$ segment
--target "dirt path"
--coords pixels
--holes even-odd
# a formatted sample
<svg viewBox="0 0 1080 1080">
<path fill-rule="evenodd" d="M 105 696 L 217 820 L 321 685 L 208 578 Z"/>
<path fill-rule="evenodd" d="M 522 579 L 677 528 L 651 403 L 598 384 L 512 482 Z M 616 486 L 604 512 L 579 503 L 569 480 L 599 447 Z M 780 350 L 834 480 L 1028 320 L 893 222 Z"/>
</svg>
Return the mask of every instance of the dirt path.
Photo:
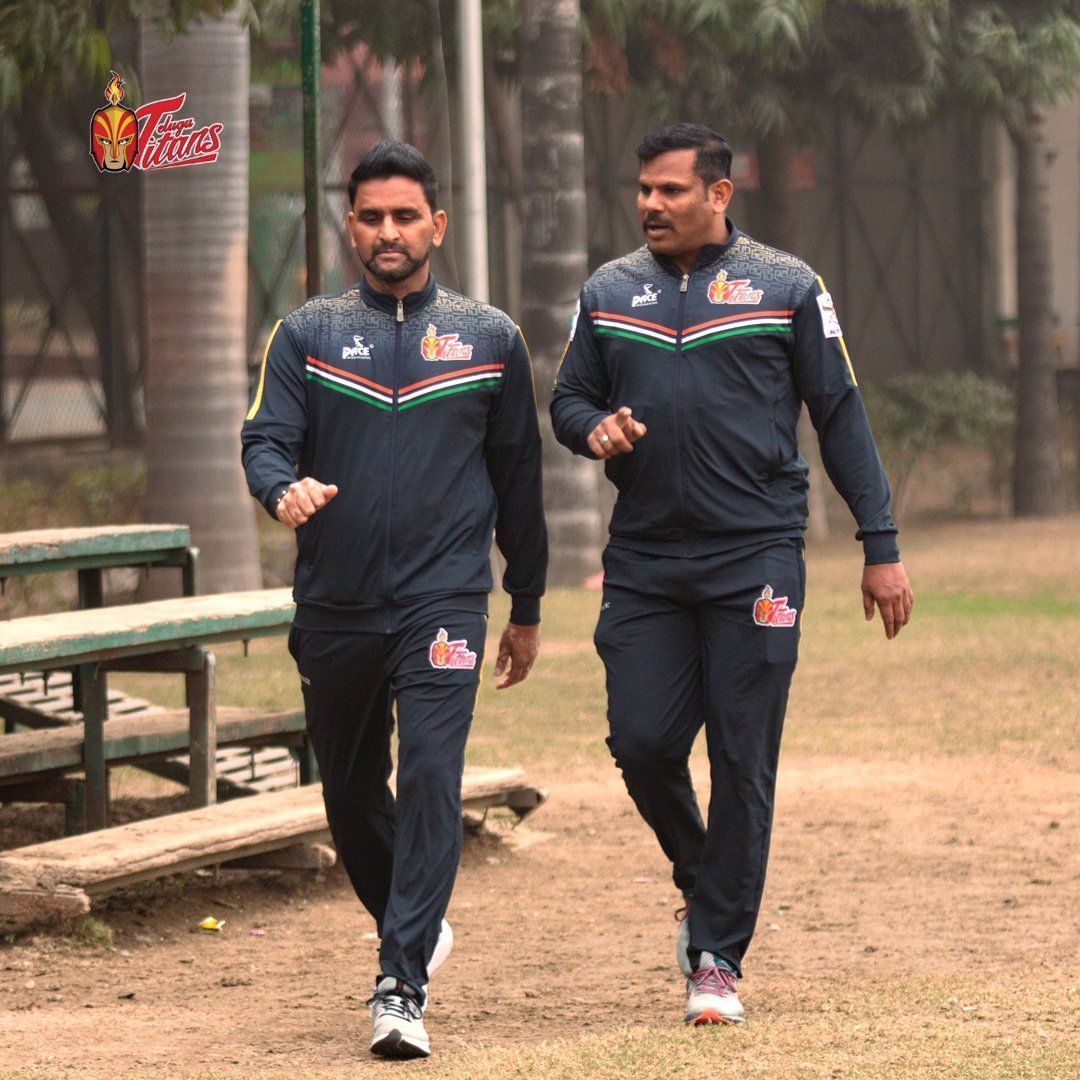
<svg viewBox="0 0 1080 1080">
<path fill-rule="evenodd" d="M 1013 983 L 1018 1012 L 1012 1018 L 980 1013 L 980 1001 L 944 1000 L 932 1007 L 979 1020 L 1048 1025 L 1053 1038 L 1080 1015 L 1078 804 L 1075 772 L 994 758 L 838 765 L 833 761 L 785 757 L 769 884 L 742 991 L 751 1017 L 807 1008 L 827 1009 L 885 985 L 962 976 L 967 985 Z M 365 999 L 375 967 L 374 928 L 337 872 L 322 882 L 290 883 L 270 877 L 195 878 L 114 901 L 102 914 L 115 931 L 115 950 L 104 951 L 43 934 L 0 946 L 0 1067 L 115 1078 L 128 1072 L 238 1074 L 340 1074 L 388 1068 L 368 1059 Z M 516 851 L 492 840 L 469 843 L 450 914 L 458 938 L 454 957 L 433 983 L 429 1027 L 437 1054 L 481 1043 L 521 1045 L 619 1023 L 634 1025 L 676 1020 L 682 1003 L 672 952 L 676 895 L 656 844 L 637 818 L 612 769 L 599 779 L 533 776 L 553 797 L 529 824 L 554 836 Z M 227 920 L 220 935 L 192 930 L 207 913 Z M 422 1068 L 438 1071 L 438 1056 Z"/>
</svg>

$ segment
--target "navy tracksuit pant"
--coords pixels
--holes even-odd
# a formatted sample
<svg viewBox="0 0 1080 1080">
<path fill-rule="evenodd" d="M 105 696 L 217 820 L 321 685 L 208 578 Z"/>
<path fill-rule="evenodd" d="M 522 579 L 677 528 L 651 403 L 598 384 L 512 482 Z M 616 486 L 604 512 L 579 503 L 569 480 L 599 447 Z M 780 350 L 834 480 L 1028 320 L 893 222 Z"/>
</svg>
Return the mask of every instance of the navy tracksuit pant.
<svg viewBox="0 0 1080 1080">
<path fill-rule="evenodd" d="M 391 628 L 374 632 L 331 632 L 293 628 L 289 643 L 301 677 L 308 730 L 321 774 L 328 822 L 335 846 L 359 899 L 375 919 L 381 936 L 380 975 L 403 979 L 423 998 L 427 969 L 452 892 L 462 845 L 461 787 L 465 747 L 480 678 L 487 620 L 484 614 L 450 610 L 428 604 L 405 616 Z M 399 742 L 396 800 L 388 785 L 395 710 Z"/>
<path fill-rule="evenodd" d="M 708 951 L 727 960 L 738 973 L 754 930 L 763 890 L 771 827 L 778 753 L 789 687 L 796 664 L 805 579 L 800 539 L 775 540 L 703 557 L 667 557 L 608 547 L 604 555 L 604 592 L 594 641 L 606 668 L 610 748 L 635 803 L 674 865 L 674 883 L 692 902 L 690 906 L 690 951 Z M 706 733 L 711 775 L 711 795 L 706 828 L 697 805 L 687 762 L 693 743 L 703 725 Z"/>
</svg>

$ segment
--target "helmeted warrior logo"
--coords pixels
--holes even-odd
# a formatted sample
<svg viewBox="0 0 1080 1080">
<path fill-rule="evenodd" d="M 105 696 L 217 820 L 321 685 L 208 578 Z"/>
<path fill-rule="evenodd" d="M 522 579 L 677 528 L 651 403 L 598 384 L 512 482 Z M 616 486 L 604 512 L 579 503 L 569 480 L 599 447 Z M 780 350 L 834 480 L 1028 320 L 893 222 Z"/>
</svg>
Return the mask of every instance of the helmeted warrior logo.
<svg viewBox="0 0 1080 1080">
<path fill-rule="evenodd" d="M 751 288 L 751 279 L 728 280 L 727 271 L 722 269 L 709 285 L 707 295 L 708 301 L 713 304 L 759 305 L 763 296 L 763 290 Z"/>
<path fill-rule="evenodd" d="M 456 333 L 440 334 L 433 324 L 429 324 L 426 335 L 421 341 L 421 355 L 425 361 L 460 361 L 471 360 L 473 353 L 473 344 L 465 344 L 460 342 L 460 335 Z"/>
<path fill-rule="evenodd" d="M 771 627 L 794 627 L 797 616 L 797 609 L 791 608 L 787 605 L 788 597 L 774 597 L 772 586 L 766 585 L 754 603 L 753 616 L 756 625 Z"/>
<path fill-rule="evenodd" d="M 429 662 L 432 667 L 438 669 L 475 669 L 477 658 L 476 652 L 469 650 L 467 639 L 449 641 L 446 629 L 440 627 L 434 640 L 429 647 Z"/>
<path fill-rule="evenodd" d="M 137 117 L 135 111 L 119 104 L 124 96 L 123 82 L 116 72 L 112 72 L 112 78 L 104 93 L 110 104 L 94 112 L 91 123 L 90 152 L 100 171 L 126 171 L 131 169 L 138 153 L 139 133 Z"/>
</svg>

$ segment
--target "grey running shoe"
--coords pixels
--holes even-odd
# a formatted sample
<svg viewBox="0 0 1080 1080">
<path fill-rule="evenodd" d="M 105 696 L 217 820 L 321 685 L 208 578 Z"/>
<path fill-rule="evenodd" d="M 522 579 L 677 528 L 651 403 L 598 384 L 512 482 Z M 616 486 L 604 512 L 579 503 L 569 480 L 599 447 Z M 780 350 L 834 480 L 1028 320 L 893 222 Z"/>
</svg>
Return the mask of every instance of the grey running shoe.
<svg viewBox="0 0 1080 1080">
<path fill-rule="evenodd" d="M 369 1002 L 373 1025 L 371 1052 L 382 1057 L 394 1059 L 409 1059 L 430 1056 L 430 1042 L 423 1023 L 423 1010 L 413 990 L 401 980 L 387 976 L 378 981 L 375 992 Z"/>
<path fill-rule="evenodd" d="M 737 975 L 725 966 L 717 964 L 716 958 L 710 952 L 702 952 L 698 967 L 687 980 L 687 1011 L 683 1021 L 689 1025 L 722 1024 L 738 1024 L 744 1022 L 745 1014 L 736 989 Z"/>
</svg>

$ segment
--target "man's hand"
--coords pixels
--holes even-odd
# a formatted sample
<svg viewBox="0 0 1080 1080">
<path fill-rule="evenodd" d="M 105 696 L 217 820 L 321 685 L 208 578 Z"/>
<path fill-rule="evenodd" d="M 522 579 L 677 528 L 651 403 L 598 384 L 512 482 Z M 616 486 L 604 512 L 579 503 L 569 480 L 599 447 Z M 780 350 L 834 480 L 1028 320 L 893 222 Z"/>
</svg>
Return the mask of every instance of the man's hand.
<svg viewBox="0 0 1080 1080">
<path fill-rule="evenodd" d="M 908 622 L 914 602 L 914 596 L 902 562 L 865 566 L 861 585 L 866 621 L 873 621 L 875 603 L 880 611 L 887 639 L 892 640 Z"/>
<path fill-rule="evenodd" d="M 500 690 L 521 682 L 527 677 L 536 659 L 539 649 L 540 625 L 525 626 L 508 623 L 501 637 L 494 672 L 496 679 L 504 675 L 509 665 L 509 670 L 502 682 L 496 682 L 496 689 Z"/>
<path fill-rule="evenodd" d="M 623 406 L 616 412 L 605 417 L 593 430 L 587 438 L 587 444 L 594 457 L 601 459 L 609 459 L 619 454 L 632 452 L 634 443 L 644 436 L 647 430 L 644 424 L 633 419 L 631 407 Z"/>
<path fill-rule="evenodd" d="M 276 515 L 279 521 L 294 529 L 306 522 L 338 493 L 338 487 L 332 484 L 325 485 L 310 477 L 306 477 L 291 484 L 276 506 Z"/>
</svg>

